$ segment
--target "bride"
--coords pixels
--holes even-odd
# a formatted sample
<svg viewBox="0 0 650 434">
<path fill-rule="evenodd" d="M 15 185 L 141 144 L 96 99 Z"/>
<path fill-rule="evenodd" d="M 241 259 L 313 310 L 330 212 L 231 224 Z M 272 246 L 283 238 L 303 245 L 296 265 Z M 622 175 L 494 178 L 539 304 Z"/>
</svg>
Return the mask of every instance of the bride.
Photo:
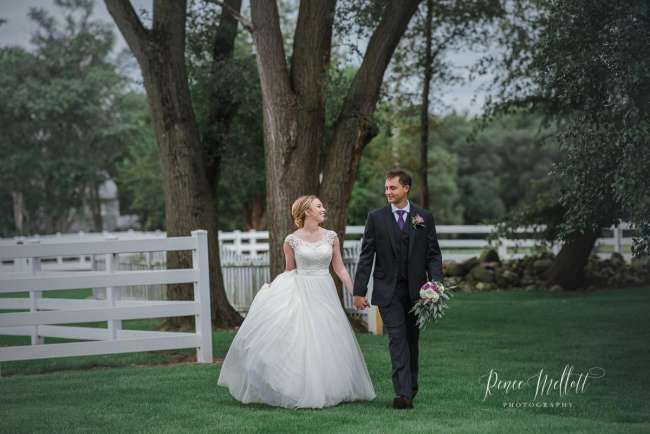
<svg viewBox="0 0 650 434">
<path fill-rule="evenodd" d="M 346 288 L 353 288 L 350 277 L 343 263 L 336 232 L 319 227 L 325 219 L 325 208 L 317 197 L 311 195 L 298 198 L 293 204 L 291 210 L 297 230 L 286 237 L 283 247 L 286 261 L 286 269 L 269 284 L 264 284 L 256 295 L 244 320 L 232 342 L 221 368 L 218 384 L 227 387 L 234 398 L 244 403 L 262 403 L 289 408 L 320 408 L 335 405 L 343 401 L 372 400 L 376 395 L 362 354 L 353 331 L 339 300 L 334 282 L 329 272 L 330 262 Z"/>
</svg>

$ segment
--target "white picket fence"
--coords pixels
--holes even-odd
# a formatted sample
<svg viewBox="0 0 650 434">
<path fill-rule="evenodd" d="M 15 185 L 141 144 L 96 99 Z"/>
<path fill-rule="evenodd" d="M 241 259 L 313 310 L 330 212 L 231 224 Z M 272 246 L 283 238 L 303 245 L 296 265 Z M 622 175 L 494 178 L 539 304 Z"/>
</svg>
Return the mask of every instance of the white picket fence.
<svg viewBox="0 0 650 434">
<path fill-rule="evenodd" d="M 196 348 L 198 363 L 212 363 L 212 342 L 207 231 L 197 230 L 189 237 L 113 240 L 99 239 L 92 241 L 60 242 L 31 240 L 22 245 L 0 245 L 0 260 L 13 263 L 14 271 L 0 273 L 0 293 L 29 292 L 29 298 L 0 298 L 0 310 L 29 310 L 25 312 L 0 313 L 0 335 L 12 335 L 31 336 L 31 345 L 0 347 L 0 361 L 18 360 L 187 348 Z M 192 269 L 120 271 L 115 268 L 118 255 L 142 252 L 164 252 L 178 250 L 192 250 Z M 175 283 L 193 283 L 194 299 L 190 301 L 162 300 L 123 300 L 118 296 L 121 288 L 136 285 L 161 285 Z M 134 319 L 191 316 L 195 316 L 195 333 L 165 332 L 122 329 L 122 320 Z M 77 257 L 93 257 L 101 254 L 105 262 L 105 271 L 57 271 L 58 258 Z M 106 300 L 86 299 L 82 300 L 44 297 L 42 291 L 106 287 Z M 80 327 L 59 324 L 107 321 L 108 328 Z M 66 338 L 85 341 L 79 342 L 44 344 L 44 337 Z M 55 258 L 55 270 L 46 271 L 40 266 L 48 258 Z"/>
</svg>

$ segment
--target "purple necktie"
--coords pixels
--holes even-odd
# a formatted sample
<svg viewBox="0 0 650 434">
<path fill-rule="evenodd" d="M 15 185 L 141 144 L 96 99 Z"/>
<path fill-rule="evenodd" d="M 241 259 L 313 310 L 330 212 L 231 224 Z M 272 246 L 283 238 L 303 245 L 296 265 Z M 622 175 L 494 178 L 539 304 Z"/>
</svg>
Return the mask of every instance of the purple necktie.
<svg viewBox="0 0 650 434">
<path fill-rule="evenodd" d="M 407 212 L 404 210 L 396 210 L 396 211 L 398 214 L 398 224 L 400 228 L 400 230 L 403 230 L 404 224 L 405 224 L 404 215 Z"/>
</svg>

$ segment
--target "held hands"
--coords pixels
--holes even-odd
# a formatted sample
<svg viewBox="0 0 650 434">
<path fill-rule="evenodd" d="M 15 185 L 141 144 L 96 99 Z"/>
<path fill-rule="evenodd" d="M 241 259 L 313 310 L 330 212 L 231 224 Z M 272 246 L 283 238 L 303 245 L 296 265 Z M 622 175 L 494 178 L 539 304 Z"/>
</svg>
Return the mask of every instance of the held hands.
<svg viewBox="0 0 650 434">
<path fill-rule="evenodd" d="M 354 296 L 353 299 L 353 303 L 357 310 L 362 310 L 370 306 L 369 305 L 369 304 L 366 296 Z"/>
</svg>

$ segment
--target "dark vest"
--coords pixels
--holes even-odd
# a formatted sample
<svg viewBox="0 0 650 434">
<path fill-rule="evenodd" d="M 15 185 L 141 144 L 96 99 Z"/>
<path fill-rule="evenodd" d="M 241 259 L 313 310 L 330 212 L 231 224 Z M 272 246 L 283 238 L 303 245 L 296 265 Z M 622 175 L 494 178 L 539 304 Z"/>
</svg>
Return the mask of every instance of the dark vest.
<svg viewBox="0 0 650 434">
<path fill-rule="evenodd" d="M 404 228 L 400 230 L 395 217 L 395 213 L 392 213 L 394 225 L 393 228 L 398 237 L 398 253 L 397 258 L 398 268 L 397 281 L 407 282 L 408 278 L 408 259 L 409 237 L 409 228 L 410 230 L 409 222 L 410 214 L 404 214 L 405 221 Z"/>
</svg>

